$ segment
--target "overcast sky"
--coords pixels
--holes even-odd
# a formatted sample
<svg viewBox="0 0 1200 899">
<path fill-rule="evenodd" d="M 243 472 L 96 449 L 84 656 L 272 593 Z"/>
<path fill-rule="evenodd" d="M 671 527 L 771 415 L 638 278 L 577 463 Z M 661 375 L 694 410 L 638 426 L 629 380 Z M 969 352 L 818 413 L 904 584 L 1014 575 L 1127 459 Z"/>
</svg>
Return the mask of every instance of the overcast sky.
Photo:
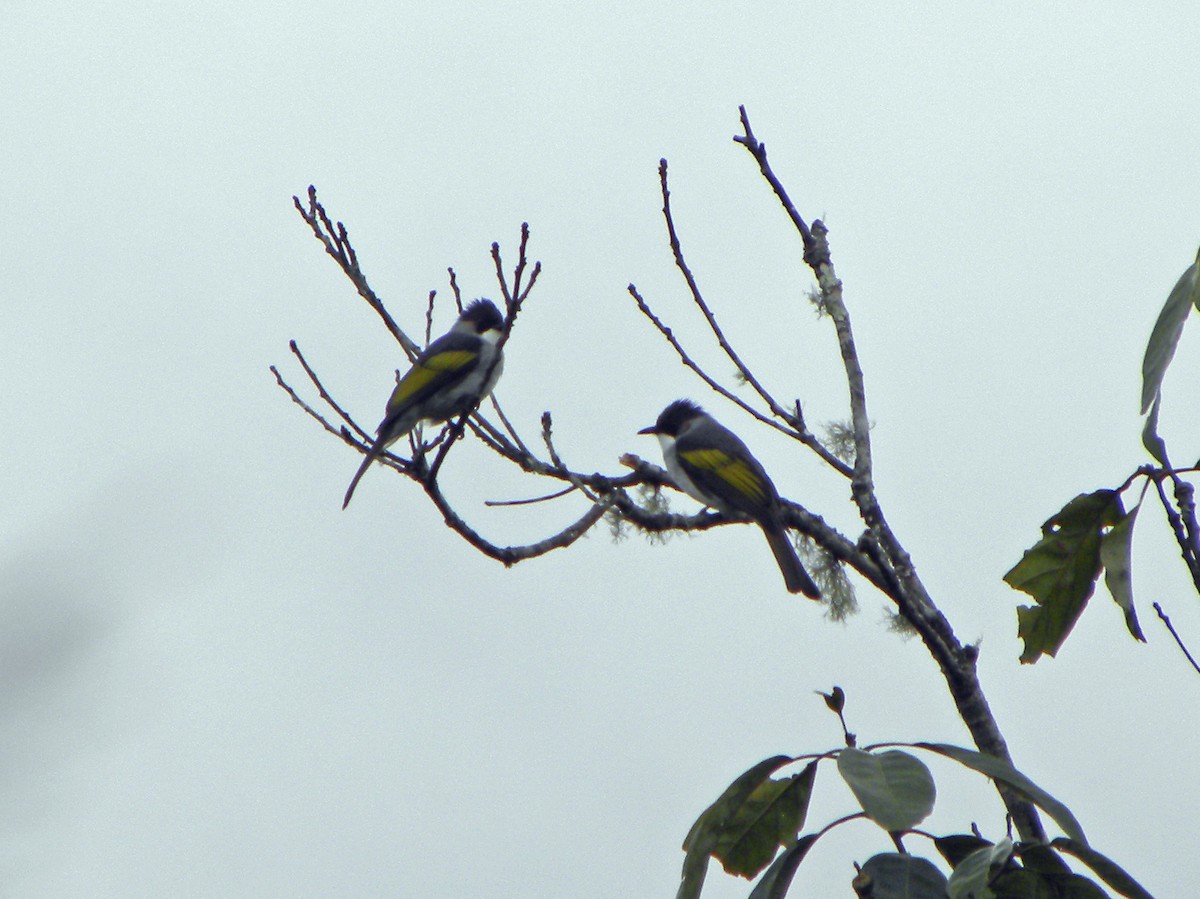
<svg viewBox="0 0 1200 899">
<path fill-rule="evenodd" d="M 11 0 L 0 37 L 1 376 L 5 385 L 0 580 L 0 892 L 17 897 L 673 896 L 687 827 L 733 777 L 765 756 L 835 748 L 841 732 L 812 690 L 842 685 L 860 739 L 969 740 L 923 646 L 886 633 L 882 598 L 859 583 L 862 613 L 843 627 L 781 589 L 760 534 L 735 526 L 654 546 L 597 530 L 574 548 L 505 571 L 452 535 L 413 485 L 376 466 L 346 512 L 339 502 L 360 457 L 302 415 L 275 385 L 268 364 L 304 384 L 287 344 L 293 338 L 360 423 L 376 425 L 402 355 L 291 208 L 310 183 L 350 230 L 369 280 L 402 325 L 419 335 L 428 290 L 441 291 L 436 329 L 450 325 L 448 265 L 468 296 L 497 295 L 488 248 L 496 239 L 511 260 L 522 220 L 545 270 L 514 333 L 498 397 L 525 434 L 551 409 L 560 448 L 574 468 L 616 473 L 622 452 L 659 459 L 654 440 L 636 435 L 669 400 L 690 394 L 745 437 L 782 490 L 855 538 L 860 533 L 844 481 L 697 384 L 638 316 L 624 288 L 631 281 L 732 387 L 671 263 L 661 219 L 656 166 L 668 157 L 680 233 L 702 288 L 747 361 L 780 396 L 800 396 L 814 424 L 846 416 L 832 327 L 812 313 L 795 236 L 734 135 L 742 102 L 803 215 L 825 219 L 866 369 L 880 499 L 928 586 L 964 641 L 980 641 L 982 681 L 1019 767 L 1074 809 L 1091 839 L 1160 896 L 1182 895 L 1200 880 L 1194 845 L 1196 684 L 1148 606 L 1158 599 L 1200 647 L 1200 611 L 1157 511 L 1138 522 L 1134 583 L 1150 645 L 1133 644 L 1113 603 L 1099 595 L 1057 659 L 1020 667 L 1013 592 L 1000 581 L 1046 517 L 1078 492 L 1119 484 L 1140 463 L 1139 362 L 1153 319 L 1200 237 L 1195 3 L 745 3 L 268 4 L 249 0 L 144 5 Z M 483 501 L 540 494 L 476 445 L 462 444 L 441 475 L 457 506 L 498 543 L 539 539 L 582 513 L 575 497 L 522 509 L 484 509 Z M 852 862 L 891 848 L 884 835 L 861 823 L 823 844 L 803 865 L 794 895 L 847 895 Z M 1002 835 L 1002 809 L 988 785 L 935 765 L 941 795 L 929 829 Z M 1193 459 L 1200 334 L 1188 334 L 1166 385 L 1162 428 L 1178 458 Z M 818 776 L 814 827 L 854 808 L 831 768 Z M 750 887 L 713 871 L 706 896 L 744 896 Z"/>
</svg>

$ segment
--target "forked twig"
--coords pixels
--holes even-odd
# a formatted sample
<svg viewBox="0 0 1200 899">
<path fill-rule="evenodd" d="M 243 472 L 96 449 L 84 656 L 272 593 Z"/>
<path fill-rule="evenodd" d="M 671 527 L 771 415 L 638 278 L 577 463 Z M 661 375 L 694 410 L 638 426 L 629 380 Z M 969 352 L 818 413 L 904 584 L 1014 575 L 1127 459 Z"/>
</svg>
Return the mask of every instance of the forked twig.
<svg viewBox="0 0 1200 899">
<path fill-rule="evenodd" d="M 357 255 L 349 239 L 348 232 L 342 222 L 333 223 L 318 200 L 315 187 L 311 184 L 308 189 L 308 201 L 307 208 L 302 204 L 298 196 L 293 196 L 294 205 L 317 239 L 321 241 L 328 255 L 333 258 L 355 286 L 358 293 L 381 318 L 391 334 L 400 344 L 411 361 L 419 351 L 419 347 L 396 323 L 382 302 L 369 285 L 358 261 Z"/>
<path fill-rule="evenodd" d="M 683 275 L 695 304 L 705 318 L 720 347 L 734 365 L 742 379 L 751 386 L 777 417 L 794 426 L 790 412 L 781 405 L 772 397 L 730 344 L 711 309 L 705 300 L 684 257 L 678 236 L 671 207 L 668 180 L 668 160 L 662 158 L 659 167 L 660 186 L 663 200 L 663 213 L 668 232 L 669 243 L 676 266 Z M 797 436 L 787 429 L 780 429 L 792 436 Z"/>
</svg>

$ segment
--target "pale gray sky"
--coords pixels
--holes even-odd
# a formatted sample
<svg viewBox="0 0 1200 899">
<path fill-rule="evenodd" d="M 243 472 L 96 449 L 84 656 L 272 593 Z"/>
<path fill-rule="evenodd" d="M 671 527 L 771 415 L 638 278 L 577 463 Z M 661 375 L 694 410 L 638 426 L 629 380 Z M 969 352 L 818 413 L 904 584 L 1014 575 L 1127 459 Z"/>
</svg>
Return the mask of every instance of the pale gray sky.
<svg viewBox="0 0 1200 899">
<path fill-rule="evenodd" d="M 1049 514 L 1077 492 L 1119 484 L 1139 462 L 1139 358 L 1159 305 L 1195 251 L 1200 222 L 1194 3 L 974 4 L 683 3 L 299 4 L 236 3 L 80 4 L 17 0 L 0 35 L 2 289 L 0 373 L 7 387 L 0 562 L 0 881 L 7 896 L 671 896 L 687 827 L 730 779 L 766 755 L 835 747 L 836 723 L 810 691 L 842 684 L 860 738 L 968 740 L 923 648 L 885 633 L 879 596 L 860 591 L 863 613 L 844 627 L 780 590 L 759 533 L 732 527 L 655 547 L 597 532 L 573 549 L 505 571 L 451 535 L 411 483 L 374 468 L 345 513 L 339 501 L 359 458 L 305 419 L 273 384 L 269 363 L 303 381 L 286 347 L 293 337 L 361 423 L 376 424 L 400 353 L 290 207 L 310 182 L 350 230 L 372 284 L 405 327 L 420 329 L 425 296 L 454 265 L 467 295 L 495 295 L 488 246 L 498 239 L 511 259 L 522 220 L 545 270 L 514 336 L 498 395 L 526 433 L 552 409 L 560 447 L 575 467 L 614 472 L 624 451 L 658 459 L 655 441 L 635 435 L 675 396 L 700 398 L 757 451 L 780 488 L 853 536 L 858 533 L 844 482 L 699 388 L 639 319 L 624 289 L 633 280 L 684 337 L 703 337 L 664 243 L 656 167 L 668 157 L 680 232 L 703 289 L 747 359 L 780 394 L 802 396 L 813 423 L 845 415 L 832 328 L 809 312 L 795 239 L 748 156 L 730 140 L 743 102 L 803 214 L 826 219 L 866 370 L 881 499 L 931 589 L 965 640 L 981 640 L 983 682 L 1021 768 L 1074 809 L 1093 842 L 1163 897 L 1200 883 L 1189 836 L 1200 791 L 1185 767 L 1198 751 L 1193 681 L 1148 608 L 1160 599 L 1184 631 L 1200 635 L 1200 614 L 1157 512 L 1138 523 L 1134 578 L 1150 646 L 1133 645 L 1106 597 L 1090 608 L 1058 660 L 1019 667 L 1014 608 L 1022 599 L 999 581 Z M 462 445 L 443 471 L 448 490 L 487 534 L 504 543 L 537 538 L 581 513 L 579 501 L 486 511 L 481 502 L 535 493 L 476 446 Z M 795 895 L 845 893 L 852 860 L 890 848 L 882 835 L 858 824 L 805 860 Z M 941 798 L 929 829 L 997 831 L 1000 809 L 989 786 L 936 766 Z M 1162 429 L 1184 459 L 1198 452 L 1190 401 L 1200 338 L 1188 333 L 1167 385 Z M 853 808 L 831 770 L 820 775 L 810 822 L 820 824 Z M 713 873 L 706 896 L 745 896 L 749 886 Z"/>
</svg>

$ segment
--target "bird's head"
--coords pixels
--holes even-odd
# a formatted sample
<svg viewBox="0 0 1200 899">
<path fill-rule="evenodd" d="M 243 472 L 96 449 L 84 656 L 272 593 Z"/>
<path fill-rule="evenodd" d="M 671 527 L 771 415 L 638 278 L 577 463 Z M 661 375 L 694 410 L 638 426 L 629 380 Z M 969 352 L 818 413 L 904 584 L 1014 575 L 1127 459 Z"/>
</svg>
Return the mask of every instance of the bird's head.
<svg viewBox="0 0 1200 899">
<path fill-rule="evenodd" d="M 455 325 L 455 330 L 462 330 L 480 337 L 490 331 L 494 331 L 497 335 L 503 330 L 504 320 L 502 315 L 492 301 L 485 299 L 477 299 L 468 305 L 463 311 Z"/>
<path fill-rule="evenodd" d="M 662 411 L 654 425 L 637 431 L 641 434 L 652 434 L 674 438 L 679 436 L 686 426 L 705 414 L 699 406 L 690 400 L 682 399 L 671 403 Z"/>
</svg>

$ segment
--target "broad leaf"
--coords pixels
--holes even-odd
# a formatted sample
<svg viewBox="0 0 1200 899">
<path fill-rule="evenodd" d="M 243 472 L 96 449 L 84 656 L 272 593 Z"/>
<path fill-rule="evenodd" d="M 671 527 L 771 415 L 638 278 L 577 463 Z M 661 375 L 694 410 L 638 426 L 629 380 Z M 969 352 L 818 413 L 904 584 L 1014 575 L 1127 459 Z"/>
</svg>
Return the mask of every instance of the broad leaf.
<svg viewBox="0 0 1200 899">
<path fill-rule="evenodd" d="M 967 856 L 960 864 L 955 867 L 947 884 L 947 893 L 951 899 L 968 899 L 993 895 L 988 886 L 996 869 L 1005 864 L 1012 855 L 1013 845 L 1011 839 L 1005 838 L 995 845 L 982 847 Z"/>
<path fill-rule="evenodd" d="M 1200 298 L 1198 294 L 1197 263 L 1193 262 L 1185 271 L 1172 290 L 1154 326 L 1146 348 L 1142 366 L 1143 382 L 1141 401 L 1141 413 L 1145 414 L 1159 395 L 1163 378 L 1177 348 L 1188 312 L 1194 305 L 1200 310 Z"/>
<path fill-rule="evenodd" d="M 1117 864 L 1085 844 L 1079 844 L 1070 839 L 1058 838 L 1052 841 L 1051 846 L 1076 857 L 1098 875 L 1108 886 L 1129 899 L 1153 899 L 1152 895 Z"/>
<path fill-rule="evenodd" d="M 676 899 L 694 899 L 699 896 L 707 871 L 708 860 L 725 829 L 751 794 L 775 771 L 792 761 L 791 757 L 780 755 L 762 761 L 737 778 L 707 810 L 701 814 L 690 830 L 682 846 L 686 852 L 681 882 Z"/>
<path fill-rule="evenodd" d="M 753 878 L 771 862 L 779 848 L 793 843 L 804 823 L 818 763 L 813 760 L 802 772 L 781 780 L 769 779 L 761 783 L 736 811 L 731 821 L 721 831 L 711 855 L 723 864 L 726 873 Z"/>
<path fill-rule="evenodd" d="M 1072 871 L 1055 849 L 1046 844 L 1026 844 L 1018 847 L 1017 853 L 1023 868 L 1010 868 L 995 878 L 991 884 L 997 895 L 1006 899 L 1085 899 L 1111 899 L 1095 882 Z M 1055 842 L 1070 843 L 1066 839 Z"/>
<path fill-rule="evenodd" d="M 1040 843 L 1036 844 L 1019 844 L 1017 854 L 1025 868 L 1051 878 L 1070 875 L 1071 869 L 1056 851 L 1047 844 Z"/>
<path fill-rule="evenodd" d="M 1049 878 L 1035 871 L 1024 868 L 1011 867 L 996 875 L 990 885 L 993 894 L 1001 899 L 1063 899 L 1063 895 L 1056 885 L 1063 877 Z"/>
<path fill-rule="evenodd" d="M 1114 600 L 1123 612 L 1128 630 L 1135 639 L 1146 642 L 1139 625 L 1133 601 L 1131 567 L 1131 550 L 1133 527 L 1140 507 L 1140 503 L 1122 517 L 1100 540 L 1100 561 L 1104 568 L 1106 585 Z"/>
<path fill-rule="evenodd" d="M 877 754 L 851 748 L 840 750 L 838 757 L 838 770 L 869 817 L 889 832 L 908 830 L 927 817 L 933 808 L 936 794 L 934 782 L 929 770 L 920 760 L 905 752 L 894 750 Z"/>
<path fill-rule="evenodd" d="M 948 744 L 922 742 L 913 745 L 945 756 L 1011 787 L 1049 815 L 1066 835 L 1083 846 L 1088 844 L 1078 821 L 1066 806 L 1038 786 L 1007 762 L 990 755 Z"/>
<path fill-rule="evenodd" d="M 934 839 L 935 846 L 945 861 L 953 868 L 969 855 L 979 849 L 993 845 L 991 842 L 973 834 L 956 834 Z"/>
<path fill-rule="evenodd" d="M 1092 594 L 1101 569 L 1100 544 L 1104 531 L 1119 521 L 1124 512 L 1119 493 L 1112 490 L 1099 490 L 1075 498 L 1042 525 L 1043 536 L 1003 578 L 1011 586 L 1032 596 L 1039 605 L 1018 607 L 1019 635 L 1026 644 L 1020 660 L 1024 663 L 1034 662 L 1043 654 L 1055 655 L 1065 640 Z"/>
<path fill-rule="evenodd" d="M 946 899 L 946 878 L 936 866 L 926 859 L 894 853 L 874 855 L 862 867 L 858 878 L 869 883 L 871 899 Z"/>
<path fill-rule="evenodd" d="M 775 860 L 750 894 L 749 899 L 783 899 L 790 887 L 792 880 L 799 865 L 818 838 L 820 834 L 809 834 L 797 840 Z"/>
</svg>

